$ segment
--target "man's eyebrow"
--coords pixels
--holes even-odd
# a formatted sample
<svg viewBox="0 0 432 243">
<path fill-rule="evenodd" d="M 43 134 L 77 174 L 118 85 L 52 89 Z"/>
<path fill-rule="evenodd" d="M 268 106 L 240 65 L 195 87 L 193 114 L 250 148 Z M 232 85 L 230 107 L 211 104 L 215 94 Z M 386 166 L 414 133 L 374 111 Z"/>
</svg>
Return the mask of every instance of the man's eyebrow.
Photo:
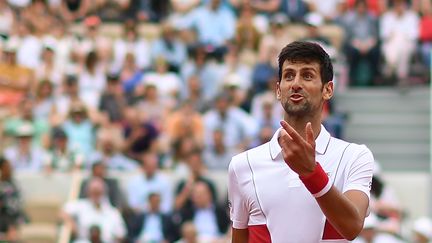
<svg viewBox="0 0 432 243">
<path fill-rule="evenodd" d="M 312 67 L 306 67 L 304 68 L 303 68 L 299 71 L 310 71 L 317 72 L 319 71 Z"/>
</svg>

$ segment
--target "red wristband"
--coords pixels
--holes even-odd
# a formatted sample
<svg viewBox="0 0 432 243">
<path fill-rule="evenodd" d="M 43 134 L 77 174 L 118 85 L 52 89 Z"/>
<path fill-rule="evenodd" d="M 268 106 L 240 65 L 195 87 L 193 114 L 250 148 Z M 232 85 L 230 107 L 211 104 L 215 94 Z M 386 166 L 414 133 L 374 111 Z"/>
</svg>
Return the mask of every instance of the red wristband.
<svg viewBox="0 0 432 243">
<path fill-rule="evenodd" d="M 312 193 L 314 197 L 319 197 L 323 195 L 329 191 L 331 187 L 331 184 L 329 179 L 327 175 L 319 163 L 317 162 L 314 170 L 311 175 L 305 176 L 299 176 L 300 179 L 308 190 Z"/>
</svg>

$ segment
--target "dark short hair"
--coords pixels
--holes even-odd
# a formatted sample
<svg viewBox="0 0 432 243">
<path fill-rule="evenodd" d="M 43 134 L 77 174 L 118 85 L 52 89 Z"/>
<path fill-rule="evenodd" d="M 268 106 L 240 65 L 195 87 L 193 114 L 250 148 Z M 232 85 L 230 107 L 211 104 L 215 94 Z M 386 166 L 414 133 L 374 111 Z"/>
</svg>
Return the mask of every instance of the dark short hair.
<svg viewBox="0 0 432 243">
<path fill-rule="evenodd" d="M 326 52 L 319 44 L 311 42 L 303 41 L 296 41 L 289 44 L 282 49 L 278 57 L 279 71 L 279 83 L 282 78 L 282 66 L 285 61 L 296 62 L 306 62 L 304 63 L 318 62 L 320 66 L 320 74 L 322 83 L 327 83 L 333 80 L 333 66 L 331 60 L 329 56 Z"/>
</svg>

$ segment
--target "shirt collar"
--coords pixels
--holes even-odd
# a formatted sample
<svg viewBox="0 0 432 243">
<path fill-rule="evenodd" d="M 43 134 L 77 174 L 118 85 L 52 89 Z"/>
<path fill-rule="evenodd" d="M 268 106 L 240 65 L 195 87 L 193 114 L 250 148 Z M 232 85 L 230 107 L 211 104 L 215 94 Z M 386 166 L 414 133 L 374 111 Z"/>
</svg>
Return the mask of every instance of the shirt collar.
<svg viewBox="0 0 432 243">
<path fill-rule="evenodd" d="M 331 137 L 329 133 L 322 124 L 320 133 L 316 139 L 315 141 L 316 145 L 315 149 L 318 154 L 325 154 L 326 151 Z M 281 148 L 278 142 L 278 139 L 280 135 L 280 132 L 282 128 L 279 128 L 275 133 L 269 143 L 270 149 L 270 154 L 272 159 L 275 160 L 277 156 L 281 153 Z"/>
</svg>

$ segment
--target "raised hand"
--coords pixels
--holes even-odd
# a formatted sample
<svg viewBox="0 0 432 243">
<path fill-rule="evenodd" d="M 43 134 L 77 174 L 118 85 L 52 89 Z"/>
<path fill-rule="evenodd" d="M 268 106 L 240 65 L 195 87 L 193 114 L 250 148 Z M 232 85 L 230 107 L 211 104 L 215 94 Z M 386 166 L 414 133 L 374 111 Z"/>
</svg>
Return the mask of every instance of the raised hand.
<svg viewBox="0 0 432 243">
<path fill-rule="evenodd" d="M 315 156 L 315 142 L 313 130 L 310 122 L 307 123 L 305 129 L 305 139 L 301 136 L 285 121 L 281 121 L 280 123 L 283 129 L 281 131 L 280 137 L 278 141 L 282 149 L 283 158 L 286 163 L 293 171 L 302 176 L 306 176 L 310 174 L 314 171 L 316 165 Z"/>
</svg>

